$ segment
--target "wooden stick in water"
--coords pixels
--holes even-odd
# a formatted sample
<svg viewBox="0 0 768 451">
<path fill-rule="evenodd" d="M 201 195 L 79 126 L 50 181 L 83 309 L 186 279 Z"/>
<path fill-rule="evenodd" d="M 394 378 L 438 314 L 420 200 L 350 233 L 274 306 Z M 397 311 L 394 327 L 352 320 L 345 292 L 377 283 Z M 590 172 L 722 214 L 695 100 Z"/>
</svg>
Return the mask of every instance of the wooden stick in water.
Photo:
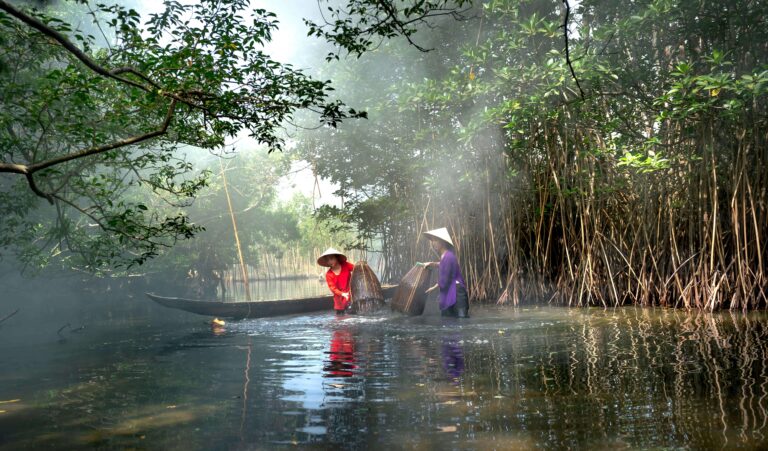
<svg viewBox="0 0 768 451">
<path fill-rule="evenodd" d="M 250 301 L 251 300 L 249 284 L 241 248 L 236 221 L 229 193 L 223 164 L 219 158 L 219 160 L 223 184 L 233 228 L 238 255 L 245 289 L 246 301 Z"/>
</svg>

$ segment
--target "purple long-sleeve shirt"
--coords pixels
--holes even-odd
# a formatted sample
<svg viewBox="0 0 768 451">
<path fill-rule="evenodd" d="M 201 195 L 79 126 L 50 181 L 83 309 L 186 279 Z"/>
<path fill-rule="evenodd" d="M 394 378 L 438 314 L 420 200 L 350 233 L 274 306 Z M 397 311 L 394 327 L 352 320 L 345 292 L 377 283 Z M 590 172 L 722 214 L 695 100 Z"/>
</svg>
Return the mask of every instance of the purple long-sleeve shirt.
<svg viewBox="0 0 768 451">
<path fill-rule="evenodd" d="M 439 263 L 438 279 L 439 291 L 439 306 L 442 311 L 449 308 L 455 304 L 457 295 L 456 288 L 457 282 L 466 289 L 466 285 L 457 259 L 455 255 L 451 250 L 447 250 L 442 256 Z"/>
</svg>

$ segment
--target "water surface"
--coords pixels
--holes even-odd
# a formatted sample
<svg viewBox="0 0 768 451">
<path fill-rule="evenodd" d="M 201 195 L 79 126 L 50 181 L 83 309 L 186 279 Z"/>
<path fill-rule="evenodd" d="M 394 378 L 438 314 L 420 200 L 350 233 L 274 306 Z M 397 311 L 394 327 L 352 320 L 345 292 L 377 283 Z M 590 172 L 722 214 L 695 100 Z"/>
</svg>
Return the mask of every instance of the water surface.
<svg viewBox="0 0 768 451">
<path fill-rule="evenodd" d="M 84 334 L 69 334 L 64 342 L 0 343 L 0 449 L 66 448 L 211 450 L 311 446 L 324 447 L 413 449 L 654 448 L 759 448 L 768 446 L 768 382 L 766 326 L 766 314 L 710 314 L 651 309 L 475 308 L 471 319 L 463 322 L 431 316 L 408 318 L 384 312 L 376 316 L 338 318 L 329 313 L 230 322 L 223 330 L 211 330 L 199 316 L 169 325 L 155 325 L 152 319 L 169 311 L 153 306 L 146 317 L 95 325 Z"/>
</svg>

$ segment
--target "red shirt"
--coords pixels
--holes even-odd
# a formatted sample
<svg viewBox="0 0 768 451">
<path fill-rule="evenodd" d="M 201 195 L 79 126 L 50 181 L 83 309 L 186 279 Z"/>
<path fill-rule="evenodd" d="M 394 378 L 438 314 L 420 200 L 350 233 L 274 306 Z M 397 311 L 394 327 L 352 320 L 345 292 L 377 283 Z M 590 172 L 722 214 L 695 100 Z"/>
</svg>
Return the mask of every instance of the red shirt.
<svg viewBox="0 0 768 451">
<path fill-rule="evenodd" d="M 354 265 L 348 262 L 344 262 L 341 266 L 341 271 L 337 276 L 332 269 L 329 269 L 326 274 L 326 281 L 330 290 L 334 295 L 334 309 L 339 310 L 344 310 L 349 304 L 349 299 L 345 300 L 342 296 L 342 293 L 349 293 L 350 289 L 350 283 L 351 275 Z"/>
</svg>

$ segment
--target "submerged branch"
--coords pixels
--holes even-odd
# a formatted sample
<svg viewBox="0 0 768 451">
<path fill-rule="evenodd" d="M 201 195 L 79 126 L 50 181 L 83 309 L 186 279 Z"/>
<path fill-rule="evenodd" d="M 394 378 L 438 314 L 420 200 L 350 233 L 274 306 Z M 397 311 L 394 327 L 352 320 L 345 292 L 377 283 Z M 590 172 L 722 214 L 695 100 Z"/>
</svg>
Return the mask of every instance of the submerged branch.
<svg viewBox="0 0 768 451">
<path fill-rule="evenodd" d="M 61 332 L 66 328 L 71 326 L 69 322 L 61 326 L 57 331 L 57 335 L 61 336 L 62 335 Z"/>
<path fill-rule="evenodd" d="M 0 324 L 9 319 L 15 315 L 20 311 L 20 308 L 17 308 L 16 310 L 2 318 L 1 320 L 0 318 Z"/>
</svg>

